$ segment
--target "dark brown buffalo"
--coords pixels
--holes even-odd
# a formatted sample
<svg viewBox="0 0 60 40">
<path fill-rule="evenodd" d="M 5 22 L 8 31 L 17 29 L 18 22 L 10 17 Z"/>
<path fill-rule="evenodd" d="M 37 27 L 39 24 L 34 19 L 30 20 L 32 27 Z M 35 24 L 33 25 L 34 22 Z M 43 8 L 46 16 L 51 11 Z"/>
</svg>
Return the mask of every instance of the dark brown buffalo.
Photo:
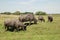
<svg viewBox="0 0 60 40">
<path fill-rule="evenodd" d="M 25 14 L 27 15 L 23 15 L 19 16 L 19 21 L 24 22 L 30 21 L 29 22 L 31 23 L 29 23 L 30 25 L 33 20 L 35 25 L 36 23 L 37 25 L 37 20 L 34 16 L 33 14 Z"/>
<path fill-rule="evenodd" d="M 8 19 L 4 21 L 4 25 L 6 30 L 9 31 L 7 30 L 13 29 L 12 32 L 14 29 L 14 21 L 13 21 L 9 19 Z"/>
<path fill-rule="evenodd" d="M 38 19 L 39 20 L 42 22 L 45 22 L 45 20 L 43 16 L 39 16 Z"/>
<path fill-rule="evenodd" d="M 53 18 L 50 14 L 48 17 L 48 21 L 51 22 L 53 21 Z"/>
<path fill-rule="evenodd" d="M 26 30 L 26 25 L 25 25 L 21 22 L 20 21 L 15 19 L 16 20 L 5 20 L 4 23 L 5 29 L 8 30 L 14 31 L 15 28 L 18 32 L 20 30 L 18 29 Z M 20 29 L 20 27 L 21 27 L 21 28 Z"/>
<path fill-rule="evenodd" d="M 16 30 L 23 29 L 21 30 L 26 30 L 26 25 L 25 25 L 21 22 L 19 20 L 15 20 L 15 26 Z"/>
</svg>

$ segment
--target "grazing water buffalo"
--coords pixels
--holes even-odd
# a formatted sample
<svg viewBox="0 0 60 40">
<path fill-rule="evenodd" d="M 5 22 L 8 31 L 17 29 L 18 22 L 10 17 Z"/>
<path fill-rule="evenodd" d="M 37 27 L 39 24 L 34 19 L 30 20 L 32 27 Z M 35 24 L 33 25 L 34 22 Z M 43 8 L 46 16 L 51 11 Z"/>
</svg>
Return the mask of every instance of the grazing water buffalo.
<svg viewBox="0 0 60 40">
<path fill-rule="evenodd" d="M 25 22 L 29 21 L 29 23 L 30 21 L 29 26 L 33 20 L 35 25 L 36 23 L 37 25 L 37 20 L 34 16 L 33 14 L 28 14 L 20 16 L 19 17 L 19 21 L 24 22 Z"/>
<path fill-rule="evenodd" d="M 53 21 L 53 18 L 50 14 L 48 17 L 48 21 L 51 22 Z"/>
<path fill-rule="evenodd" d="M 42 21 L 45 22 L 45 20 L 43 16 L 39 16 L 38 19 L 39 20 L 42 22 Z"/>
<path fill-rule="evenodd" d="M 10 31 L 13 31 L 14 30 L 14 25 L 14 21 L 13 21 L 9 19 L 8 19 L 4 21 L 4 25 L 6 30 L 9 31 L 7 30 L 13 29 L 13 30 Z"/>
<path fill-rule="evenodd" d="M 19 20 L 15 20 L 15 27 L 17 31 L 19 29 L 26 30 L 26 25 L 25 25 L 21 22 Z"/>
<path fill-rule="evenodd" d="M 18 29 L 26 30 L 26 25 L 25 25 L 21 22 L 20 21 L 15 19 L 16 20 L 5 20 L 4 23 L 5 29 L 8 30 L 14 31 L 15 28 L 18 32 L 20 30 Z M 20 27 L 21 27 L 21 28 L 20 29 Z"/>
</svg>

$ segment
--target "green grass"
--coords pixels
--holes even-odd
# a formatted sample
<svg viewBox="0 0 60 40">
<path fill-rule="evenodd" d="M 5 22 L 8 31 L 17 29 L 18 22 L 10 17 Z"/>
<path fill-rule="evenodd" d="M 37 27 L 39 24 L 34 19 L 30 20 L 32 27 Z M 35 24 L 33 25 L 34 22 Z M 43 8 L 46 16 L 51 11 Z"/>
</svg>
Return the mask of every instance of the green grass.
<svg viewBox="0 0 60 40">
<path fill-rule="evenodd" d="M 54 15 L 53 14 L 54 20 L 52 23 L 48 22 L 47 21 L 47 15 L 43 15 L 46 21 L 46 22 L 41 23 L 41 22 L 38 21 L 38 24 L 34 24 L 30 26 L 28 26 L 26 31 L 22 31 L 16 32 L 5 31 L 4 27 L 3 23 L 4 25 L 4 20 L 10 18 L 10 19 L 17 18 L 18 18 L 18 15 L 0 15 L 0 40 L 60 40 L 60 15 Z M 36 18 L 38 17 L 37 15 Z"/>
</svg>

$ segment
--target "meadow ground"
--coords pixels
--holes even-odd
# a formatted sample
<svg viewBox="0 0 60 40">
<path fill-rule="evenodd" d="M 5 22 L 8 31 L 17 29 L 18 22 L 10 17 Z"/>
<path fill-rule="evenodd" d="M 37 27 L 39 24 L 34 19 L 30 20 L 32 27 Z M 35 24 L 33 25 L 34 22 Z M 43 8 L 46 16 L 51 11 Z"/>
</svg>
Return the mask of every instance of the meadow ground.
<svg viewBox="0 0 60 40">
<path fill-rule="evenodd" d="M 3 23 L 4 25 L 4 20 L 9 18 L 10 19 L 16 18 L 17 20 L 18 16 L 19 15 L 0 15 L 0 40 L 60 40 L 60 15 L 53 15 L 54 21 L 52 23 L 48 22 L 47 21 L 47 15 L 43 15 L 46 21 L 47 22 L 42 22 L 42 23 L 38 21 L 38 24 L 34 24 L 30 26 L 28 26 L 26 31 L 22 31 L 16 32 L 5 31 L 4 27 Z M 38 17 L 37 15 L 36 17 Z"/>
</svg>

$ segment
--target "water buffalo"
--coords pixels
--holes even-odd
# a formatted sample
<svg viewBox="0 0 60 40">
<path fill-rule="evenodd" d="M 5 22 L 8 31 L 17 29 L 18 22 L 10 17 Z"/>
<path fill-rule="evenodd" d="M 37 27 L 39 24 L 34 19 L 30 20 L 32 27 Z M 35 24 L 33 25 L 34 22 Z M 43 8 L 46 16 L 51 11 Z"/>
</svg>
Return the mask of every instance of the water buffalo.
<svg viewBox="0 0 60 40">
<path fill-rule="evenodd" d="M 4 21 L 4 24 L 5 28 L 7 31 L 11 29 L 11 28 L 14 29 L 14 21 L 13 21 L 9 19 L 8 19 Z M 12 31 L 13 31 L 13 30 L 12 29 Z"/>
<path fill-rule="evenodd" d="M 53 21 L 53 18 L 50 14 L 48 17 L 48 21 L 51 22 Z"/>
<path fill-rule="evenodd" d="M 5 20 L 4 23 L 5 28 L 8 32 L 8 30 L 14 31 L 15 28 L 18 32 L 20 30 L 18 29 L 26 30 L 26 25 L 25 25 L 21 22 L 20 21 L 15 19 L 16 20 Z"/>
<path fill-rule="evenodd" d="M 34 16 L 33 14 L 28 14 L 20 16 L 19 17 L 18 19 L 20 20 L 18 21 L 25 22 L 29 21 L 29 23 L 30 21 L 29 26 L 33 20 L 35 25 L 36 23 L 37 25 L 37 20 Z"/>
<path fill-rule="evenodd" d="M 42 22 L 45 22 L 45 20 L 43 16 L 39 16 L 38 19 L 39 20 Z"/>
<path fill-rule="evenodd" d="M 25 25 L 21 22 L 19 20 L 15 20 L 15 27 L 17 31 L 19 29 L 17 28 L 24 30 L 26 30 L 26 25 Z"/>
</svg>

